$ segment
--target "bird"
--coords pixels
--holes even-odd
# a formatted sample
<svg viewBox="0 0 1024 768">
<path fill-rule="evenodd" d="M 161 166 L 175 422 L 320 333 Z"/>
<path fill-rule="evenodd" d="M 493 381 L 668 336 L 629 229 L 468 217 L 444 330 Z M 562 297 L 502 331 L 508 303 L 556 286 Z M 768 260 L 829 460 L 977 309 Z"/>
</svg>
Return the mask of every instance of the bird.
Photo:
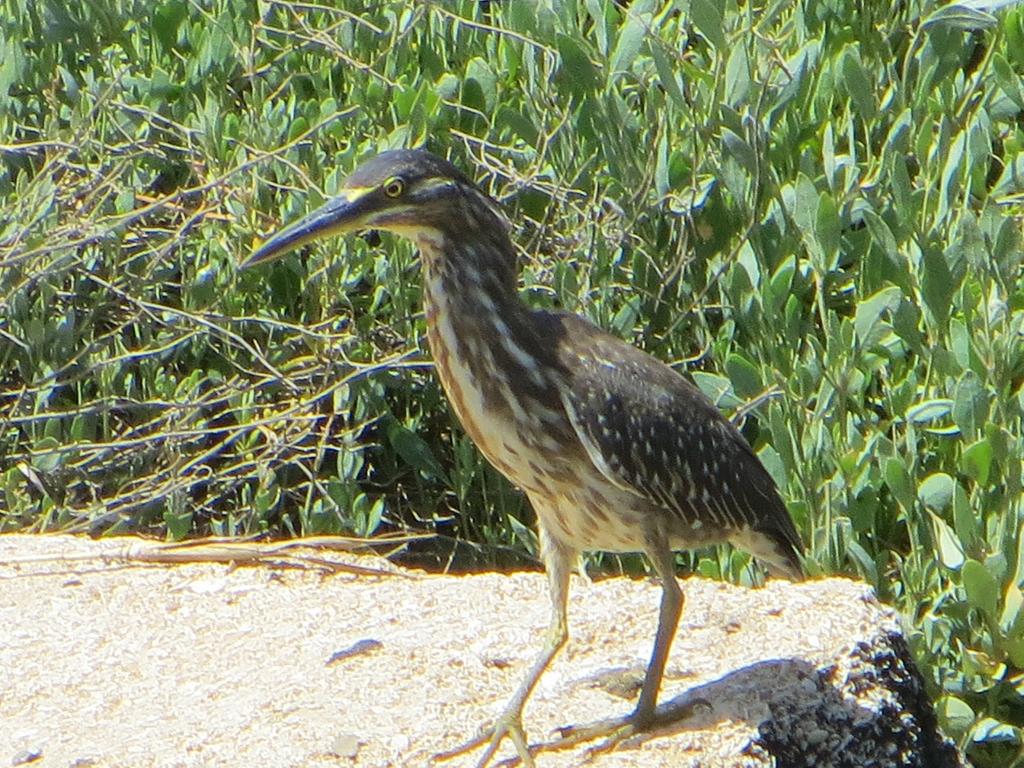
<svg viewBox="0 0 1024 768">
<path fill-rule="evenodd" d="M 524 766 L 535 765 L 521 714 L 539 679 L 568 640 L 567 608 L 570 575 L 582 551 L 644 552 L 660 579 L 662 591 L 655 641 L 635 708 L 627 715 L 579 732 L 618 741 L 656 725 L 658 692 L 683 607 L 683 595 L 675 575 L 675 552 L 730 541 L 763 562 L 769 573 L 797 581 L 803 577 L 802 541 L 774 482 L 742 434 L 694 384 L 669 366 L 575 313 L 528 307 L 517 292 L 517 260 L 509 222 L 498 203 L 450 162 L 421 148 L 386 150 L 365 160 L 342 183 L 338 194 L 321 207 L 269 237 L 239 265 L 252 268 L 327 235 L 372 230 L 388 231 L 413 242 L 420 253 L 427 338 L 437 376 L 460 423 L 486 459 L 526 494 L 536 514 L 540 549 L 550 592 L 551 617 L 542 648 L 500 716 L 475 737 L 439 757 L 448 758 L 484 747 L 478 766 L 487 766 L 507 736 Z"/>
</svg>

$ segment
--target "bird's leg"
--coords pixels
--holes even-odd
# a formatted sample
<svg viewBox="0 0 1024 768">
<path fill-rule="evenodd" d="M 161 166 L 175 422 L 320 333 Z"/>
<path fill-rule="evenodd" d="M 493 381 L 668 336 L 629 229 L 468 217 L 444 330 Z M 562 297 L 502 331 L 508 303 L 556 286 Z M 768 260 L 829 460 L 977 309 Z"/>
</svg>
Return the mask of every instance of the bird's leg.
<svg viewBox="0 0 1024 768">
<path fill-rule="evenodd" d="M 576 553 L 550 538 L 542 528 L 541 533 L 542 552 L 548 578 L 551 603 L 551 618 L 542 649 L 515 693 L 496 722 L 491 726 L 485 727 L 480 735 L 450 751 L 435 755 L 434 760 L 446 760 L 470 751 L 485 743 L 487 747 L 476 767 L 481 768 L 489 764 L 504 738 L 508 736 L 514 743 L 519 758 L 527 768 L 532 768 L 534 764 L 522 723 L 522 712 L 526 702 L 552 660 L 566 643 L 568 636 L 567 607 L 570 569 Z"/>
<path fill-rule="evenodd" d="M 657 699 L 672 642 L 676 632 L 684 601 L 683 595 L 676 579 L 674 555 L 665 542 L 655 542 L 648 547 L 647 553 L 662 582 L 662 594 L 657 632 L 651 658 L 647 668 L 637 705 L 633 712 L 625 717 L 613 718 L 582 726 L 571 726 L 560 730 L 561 738 L 547 746 L 554 749 L 565 748 L 598 738 L 607 737 L 607 741 L 595 751 L 608 751 L 624 740 L 644 731 L 657 722 L 656 709 Z M 667 719 L 675 719 L 683 713 L 673 711 Z"/>
<path fill-rule="evenodd" d="M 662 596 L 659 613 L 659 621 L 652 656 L 645 675 L 638 704 L 632 716 L 632 720 L 640 730 L 652 724 L 658 695 L 671 645 L 677 630 L 682 610 L 684 599 L 675 575 L 675 556 L 666 543 L 662 542 L 649 548 L 648 555 L 658 573 L 662 583 Z"/>
</svg>

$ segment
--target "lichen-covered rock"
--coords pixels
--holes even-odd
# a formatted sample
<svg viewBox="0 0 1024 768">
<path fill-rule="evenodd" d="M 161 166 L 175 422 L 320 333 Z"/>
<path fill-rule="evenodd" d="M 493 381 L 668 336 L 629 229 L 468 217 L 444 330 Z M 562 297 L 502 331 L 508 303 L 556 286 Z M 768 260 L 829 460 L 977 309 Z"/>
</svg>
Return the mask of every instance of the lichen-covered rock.
<svg viewBox="0 0 1024 768">
<path fill-rule="evenodd" d="M 759 726 L 759 736 L 751 743 L 751 750 L 771 757 L 778 768 L 958 768 L 965 764 L 953 743 L 942 736 L 938 729 L 935 713 L 903 636 L 895 631 L 883 631 L 873 638 L 857 642 L 850 652 L 834 664 L 814 671 L 805 678 L 813 685 L 813 691 L 790 688 L 770 702 L 771 717 Z"/>
</svg>

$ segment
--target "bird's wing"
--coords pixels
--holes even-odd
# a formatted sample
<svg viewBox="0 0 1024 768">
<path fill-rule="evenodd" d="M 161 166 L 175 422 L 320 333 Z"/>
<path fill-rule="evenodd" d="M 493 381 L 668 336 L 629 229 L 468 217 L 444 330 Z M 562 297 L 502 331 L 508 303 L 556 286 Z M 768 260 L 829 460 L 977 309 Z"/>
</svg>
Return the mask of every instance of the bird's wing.
<svg viewBox="0 0 1024 768">
<path fill-rule="evenodd" d="M 795 554 L 802 551 L 800 539 L 771 478 L 741 434 L 695 386 L 661 362 L 573 315 L 558 315 L 566 336 L 573 342 L 559 345 L 562 368 L 571 380 L 563 395 L 563 403 L 574 429 L 594 464 L 610 482 L 673 512 L 685 520 L 719 528 L 726 535 L 749 528 L 767 535 L 781 547 L 784 558 L 799 563 Z"/>
</svg>

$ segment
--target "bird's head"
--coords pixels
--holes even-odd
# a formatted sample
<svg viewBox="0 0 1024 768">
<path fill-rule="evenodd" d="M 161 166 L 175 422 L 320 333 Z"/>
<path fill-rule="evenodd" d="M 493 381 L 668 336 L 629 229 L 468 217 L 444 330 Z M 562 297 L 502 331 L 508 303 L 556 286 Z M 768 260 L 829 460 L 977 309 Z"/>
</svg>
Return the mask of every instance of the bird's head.
<svg viewBox="0 0 1024 768">
<path fill-rule="evenodd" d="M 275 259 L 289 251 L 329 235 L 362 230 L 385 230 L 407 237 L 421 245 L 431 242 L 437 243 L 447 237 L 464 236 L 470 228 L 492 233 L 496 228 L 504 232 L 504 220 L 495 203 L 480 191 L 452 164 L 424 150 L 391 150 L 377 155 L 360 165 L 343 183 L 338 195 L 315 211 L 270 237 L 239 266 L 244 268 Z"/>
</svg>

